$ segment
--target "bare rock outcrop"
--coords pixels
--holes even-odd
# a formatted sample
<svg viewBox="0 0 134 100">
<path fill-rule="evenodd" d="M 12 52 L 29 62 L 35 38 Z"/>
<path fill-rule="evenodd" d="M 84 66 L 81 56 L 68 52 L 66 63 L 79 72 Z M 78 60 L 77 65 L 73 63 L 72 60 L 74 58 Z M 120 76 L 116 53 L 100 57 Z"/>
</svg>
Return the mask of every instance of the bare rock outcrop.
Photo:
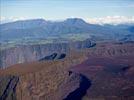
<svg viewBox="0 0 134 100">
<path fill-rule="evenodd" d="M 87 40 L 81 41 L 72 42 L 68 43 L 58 43 L 44 44 L 28 45 L 21 45 L 9 48 L 2 50 L 0 50 L 0 69 L 3 69 L 15 64 L 29 62 L 34 61 L 38 61 L 38 60 L 50 55 L 53 53 L 64 54 L 69 53 L 71 49 L 79 50 L 80 49 L 85 48 L 89 48 L 95 46 L 95 43 L 92 43 L 88 38 Z M 64 55 L 63 55 L 61 56 L 66 56 Z M 61 57 L 58 58 L 61 59 Z"/>
</svg>

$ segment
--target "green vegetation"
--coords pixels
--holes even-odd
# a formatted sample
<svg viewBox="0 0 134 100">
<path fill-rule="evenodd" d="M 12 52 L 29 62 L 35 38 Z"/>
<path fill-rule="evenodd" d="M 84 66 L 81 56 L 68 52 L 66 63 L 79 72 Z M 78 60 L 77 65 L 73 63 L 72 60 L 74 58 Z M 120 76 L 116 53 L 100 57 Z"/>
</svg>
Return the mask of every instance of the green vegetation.
<svg viewBox="0 0 134 100">
<path fill-rule="evenodd" d="M 72 41 L 74 42 L 75 41 L 80 41 L 84 40 L 88 38 L 90 38 L 89 34 L 79 34 L 75 33 L 77 34 L 65 34 L 58 36 L 49 37 L 43 38 L 30 38 L 26 37 L 28 38 L 17 39 L 4 41 L 1 42 L 1 46 L 0 50 L 3 50 L 14 47 L 21 45 L 31 45 L 42 44 L 57 43 L 64 43 Z"/>
</svg>

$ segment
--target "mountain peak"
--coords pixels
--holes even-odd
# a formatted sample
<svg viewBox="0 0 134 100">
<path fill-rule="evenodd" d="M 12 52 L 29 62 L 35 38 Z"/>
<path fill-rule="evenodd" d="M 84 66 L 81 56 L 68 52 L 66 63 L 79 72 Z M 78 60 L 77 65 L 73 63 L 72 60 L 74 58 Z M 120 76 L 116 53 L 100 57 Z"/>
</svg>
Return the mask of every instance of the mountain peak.
<svg viewBox="0 0 134 100">
<path fill-rule="evenodd" d="M 83 19 L 79 18 L 69 18 L 65 20 L 65 22 L 73 24 L 77 24 L 75 23 L 80 24 L 84 23 L 85 24 L 86 23 Z"/>
</svg>

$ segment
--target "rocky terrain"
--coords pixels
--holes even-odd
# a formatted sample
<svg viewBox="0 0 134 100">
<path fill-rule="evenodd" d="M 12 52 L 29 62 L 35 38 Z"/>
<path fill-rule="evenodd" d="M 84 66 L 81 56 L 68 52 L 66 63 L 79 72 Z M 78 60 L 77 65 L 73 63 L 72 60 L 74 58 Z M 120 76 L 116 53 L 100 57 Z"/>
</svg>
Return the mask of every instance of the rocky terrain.
<svg viewBox="0 0 134 100">
<path fill-rule="evenodd" d="M 78 18 L 68 18 L 68 19 L 61 21 L 58 22 L 48 21 L 41 19 L 26 20 L 13 22 L 2 24 L 0 24 L 0 47 L 1 45 L 0 52 L 0 69 L 3 69 L 15 64 L 34 61 L 37 61 L 53 53 L 66 53 L 70 52 L 70 49 L 78 49 L 94 47 L 97 44 L 103 42 L 112 42 L 129 43 L 133 43 L 134 41 L 134 36 L 133 32 L 134 28 L 134 24 L 129 24 L 109 25 L 99 25 L 91 24 L 86 22 L 82 19 Z M 112 51 L 108 51 L 108 52 L 112 54 Z M 102 51 L 97 51 L 100 52 Z M 126 51 L 121 51 L 124 52 Z"/>
<path fill-rule="evenodd" d="M 42 62 L 44 61 L 39 62 L 35 62 L 24 64 L 18 64 L 10 67 L 6 69 L 0 71 L 0 78 L 3 83 L 0 84 L 2 85 L 0 86 L 5 85 L 5 87 L 1 87 L 0 98 L 10 98 L 10 100 L 16 98 L 18 99 L 16 100 L 24 100 L 22 99 L 30 100 L 34 99 L 39 100 L 37 99 L 44 100 L 58 100 L 62 99 L 68 95 L 69 91 L 73 91 L 74 90 L 79 86 L 80 76 L 74 73 L 73 73 L 69 75 L 69 73 L 68 69 L 70 65 L 74 65 L 74 64 L 82 62 L 85 58 L 86 57 L 82 54 L 78 55 L 74 53 L 73 52 L 73 56 L 71 56 L 72 54 L 69 56 L 65 58 L 65 60 L 58 61 L 54 61 Z M 12 84 L 12 78 L 15 77 L 19 77 L 19 81 L 18 83 L 15 91 L 13 91 L 14 86 L 10 86 L 10 87 L 6 84 L 13 85 L 11 84 L 10 83 L 10 79 Z M 4 91 L 8 91 L 7 95 L 5 96 L 4 97 L 5 93 Z M 10 77 L 7 75 L 11 75 Z M 15 97 L 13 96 L 14 94 L 15 96 Z M 64 88 L 65 90 L 62 89 Z"/>
<path fill-rule="evenodd" d="M 71 52 L 67 53 L 65 59 L 59 59 L 43 61 L 43 60 L 39 61 L 35 61 L 30 63 L 26 63 L 13 65 L 7 68 L 0 71 L 0 99 L 15 100 L 13 99 L 22 100 L 64 100 L 90 100 L 94 99 L 99 100 L 134 100 L 134 77 L 133 79 L 134 71 L 134 61 L 133 63 L 134 55 L 134 43 L 122 43 L 124 44 L 116 43 L 99 43 L 95 47 L 83 49 L 78 51 L 72 50 Z M 47 56 L 47 58 L 51 58 L 53 54 L 51 56 Z"/>
<path fill-rule="evenodd" d="M 106 25 L 97 25 L 88 23 L 83 20 L 79 18 L 70 18 L 63 21 L 56 22 L 48 21 L 41 19 L 18 21 L 4 24 L 0 24 L 0 100 L 134 100 L 134 59 L 134 24 Z"/>
<path fill-rule="evenodd" d="M 33 61 L 37 61 L 45 57 L 46 56 L 51 55 L 51 54 L 56 52 L 57 53 L 66 53 L 70 52 L 70 49 L 74 49 L 78 50 L 76 49 L 88 48 L 96 45 L 95 44 L 95 43 L 90 41 L 89 39 L 82 41 L 78 41 L 66 43 L 55 43 L 43 44 L 27 45 L 29 44 L 25 45 L 21 45 L 0 50 L 0 68 L 3 69 L 9 66 L 19 63 L 29 62 Z"/>
</svg>

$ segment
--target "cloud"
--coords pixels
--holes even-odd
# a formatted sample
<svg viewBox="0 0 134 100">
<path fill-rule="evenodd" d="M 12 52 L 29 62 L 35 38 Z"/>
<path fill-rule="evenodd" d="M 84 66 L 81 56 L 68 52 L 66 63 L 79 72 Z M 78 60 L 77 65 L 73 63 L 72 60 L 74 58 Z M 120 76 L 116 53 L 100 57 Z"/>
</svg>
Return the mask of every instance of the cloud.
<svg viewBox="0 0 134 100">
<path fill-rule="evenodd" d="M 11 17 L 7 18 L 3 16 L 0 17 L 0 21 L 1 25 L 3 23 L 13 22 L 14 21 L 21 20 L 30 19 L 27 17 Z"/>
<path fill-rule="evenodd" d="M 94 24 L 114 24 L 117 25 L 115 24 L 129 23 L 134 23 L 134 16 L 130 17 L 120 16 L 105 16 L 107 17 L 95 18 L 91 18 L 87 19 L 88 22 Z"/>
<path fill-rule="evenodd" d="M 107 17 L 95 18 L 89 18 L 85 19 L 86 21 L 92 24 L 101 24 L 99 25 L 108 24 L 113 24 L 113 25 L 125 23 L 134 23 L 134 16 L 130 17 L 122 16 L 105 16 Z M 22 20 L 31 19 L 28 17 L 11 17 L 7 18 L 2 16 L 0 17 L 0 21 L 1 25 L 3 23 L 14 22 L 12 21 Z"/>
</svg>

